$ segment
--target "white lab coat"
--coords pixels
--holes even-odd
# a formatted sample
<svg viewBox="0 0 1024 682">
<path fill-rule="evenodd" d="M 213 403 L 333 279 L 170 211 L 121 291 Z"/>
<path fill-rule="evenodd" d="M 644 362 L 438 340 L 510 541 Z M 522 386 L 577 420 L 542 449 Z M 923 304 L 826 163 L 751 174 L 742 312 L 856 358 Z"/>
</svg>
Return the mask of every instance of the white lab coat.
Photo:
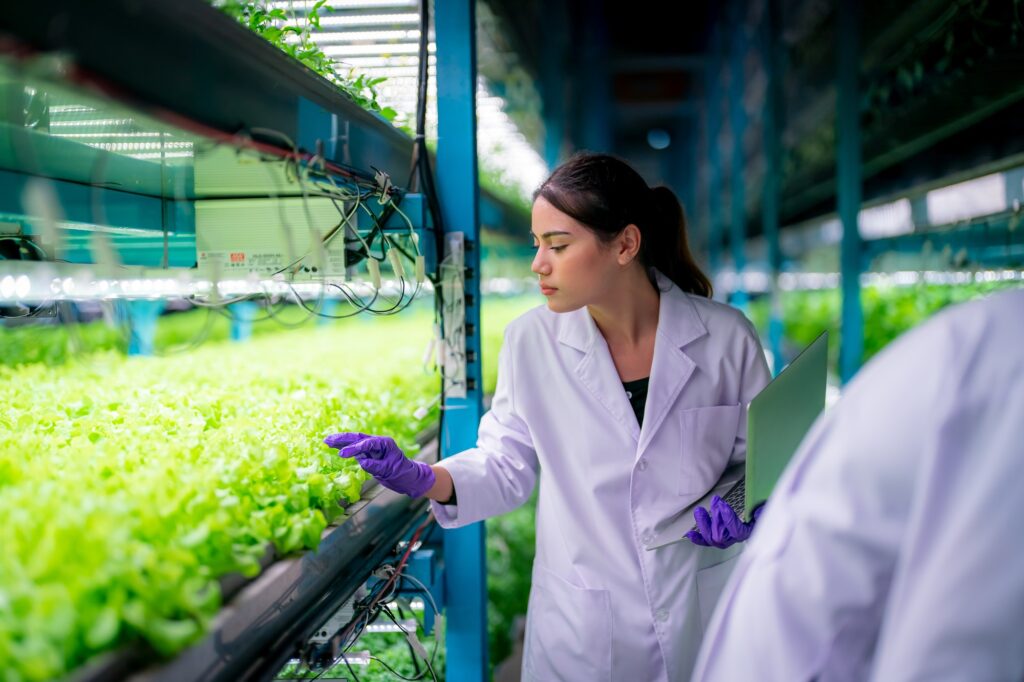
<svg viewBox="0 0 1024 682">
<path fill-rule="evenodd" d="M 882 682 L 910 680 L 1021 681 L 1024 677 L 1024 550 L 1021 546 L 1024 492 L 1024 292 L 1018 291 L 953 308 L 895 342 L 852 381 L 841 400 L 815 424 L 783 475 L 719 603 L 693 679 L 715 681 L 752 680 L 876 680 Z"/>
<path fill-rule="evenodd" d="M 558 315 L 540 306 L 509 324 L 499 362 L 499 381 L 490 411 L 481 420 L 477 447 L 445 459 L 457 493 L 457 505 L 432 504 L 440 525 L 451 529 L 511 510 L 528 499 L 540 471 L 536 551 L 526 633 L 523 678 L 529 680 L 579 680 L 588 682 L 685 680 L 692 671 L 704 626 L 739 548 L 724 551 L 680 542 L 649 552 L 645 547 L 672 515 L 705 494 L 729 462 L 745 458 L 746 405 L 770 379 L 758 338 L 748 321 L 735 308 L 683 293 L 659 274 L 661 293 L 659 320 L 643 428 L 638 425 L 605 341 L 586 309 Z"/>
</svg>

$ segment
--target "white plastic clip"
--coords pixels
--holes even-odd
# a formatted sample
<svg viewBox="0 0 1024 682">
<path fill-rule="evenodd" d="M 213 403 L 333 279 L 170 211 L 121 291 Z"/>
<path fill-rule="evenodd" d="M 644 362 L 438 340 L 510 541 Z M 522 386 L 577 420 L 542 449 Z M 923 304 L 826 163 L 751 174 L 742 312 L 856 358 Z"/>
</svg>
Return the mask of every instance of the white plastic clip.
<svg viewBox="0 0 1024 682">
<path fill-rule="evenodd" d="M 371 279 L 372 285 L 376 291 L 381 288 L 381 278 L 379 262 L 372 257 L 367 259 L 367 269 Z"/>
<path fill-rule="evenodd" d="M 393 188 L 389 174 L 381 170 L 374 168 L 374 179 L 377 183 L 380 194 L 377 201 L 381 205 L 388 203 L 391 199 L 391 195 Z"/>
<path fill-rule="evenodd" d="M 418 420 L 422 420 L 429 412 L 430 408 L 440 401 L 442 396 L 439 394 L 428 403 L 424 405 L 422 405 L 414 411 L 413 416 Z"/>
<path fill-rule="evenodd" d="M 388 250 L 388 256 L 392 269 L 397 277 L 404 279 L 406 275 L 403 264 L 402 264 L 396 249 L 392 248 Z"/>
<path fill-rule="evenodd" d="M 414 631 L 406 631 L 406 638 L 413 650 L 424 660 L 429 662 L 430 659 L 429 654 L 424 646 L 420 641 Z"/>
</svg>

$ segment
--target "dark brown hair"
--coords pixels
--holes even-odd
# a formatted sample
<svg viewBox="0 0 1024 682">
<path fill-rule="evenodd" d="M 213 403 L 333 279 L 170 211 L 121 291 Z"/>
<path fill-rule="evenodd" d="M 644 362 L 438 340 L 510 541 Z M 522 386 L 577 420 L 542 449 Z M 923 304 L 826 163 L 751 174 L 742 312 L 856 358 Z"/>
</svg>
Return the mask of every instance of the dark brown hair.
<svg viewBox="0 0 1024 682">
<path fill-rule="evenodd" d="M 673 191 L 665 186 L 650 188 L 642 177 L 624 161 L 612 155 L 580 152 L 555 169 L 534 194 L 534 199 L 542 197 L 558 210 L 589 228 L 602 242 L 609 243 L 629 224 L 636 224 L 641 234 L 640 262 L 649 269 L 656 268 L 675 283 L 682 291 L 710 298 L 712 294 L 712 284 L 696 263 L 689 248 L 684 210 Z"/>
</svg>

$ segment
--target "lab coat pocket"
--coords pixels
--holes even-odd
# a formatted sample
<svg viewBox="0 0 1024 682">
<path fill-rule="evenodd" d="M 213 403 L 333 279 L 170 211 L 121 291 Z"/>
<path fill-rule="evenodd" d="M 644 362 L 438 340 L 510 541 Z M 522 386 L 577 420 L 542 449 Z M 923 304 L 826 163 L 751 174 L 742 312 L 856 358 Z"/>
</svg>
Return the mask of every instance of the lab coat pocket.
<svg viewBox="0 0 1024 682">
<path fill-rule="evenodd" d="M 697 600 L 699 605 L 702 628 L 706 630 L 718 601 L 743 549 L 743 545 L 739 543 L 725 550 L 720 550 L 713 548 L 702 548 L 702 552 L 714 562 L 706 566 L 699 566 L 696 575 Z M 700 564 L 704 564 L 706 560 L 702 560 Z"/>
<path fill-rule="evenodd" d="M 680 419 L 682 452 L 681 461 L 681 475 L 679 481 L 679 494 L 702 496 L 714 485 L 728 464 L 738 433 L 739 421 L 742 410 L 740 404 L 693 408 L 682 411 Z"/>
<path fill-rule="evenodd" d="M 611 681 L 611 629 L 612 623 L 609 593 L 605 590 L 580 588 L 539 565 L 535 565 L 527 615 L 527 633 L 524 654 L 523 680 L 552 681 Z"/>
</svg>

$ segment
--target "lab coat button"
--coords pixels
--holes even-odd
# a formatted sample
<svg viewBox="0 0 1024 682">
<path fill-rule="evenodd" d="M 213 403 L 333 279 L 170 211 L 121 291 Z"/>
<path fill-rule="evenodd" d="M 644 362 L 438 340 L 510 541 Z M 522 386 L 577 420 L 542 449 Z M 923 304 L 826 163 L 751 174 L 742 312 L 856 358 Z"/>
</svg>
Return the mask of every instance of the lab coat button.
<svg viewBox="0 0 1024 682">
<path fill-rule="evenodd" d="M 641 458 L 638 463 L 638 467 L 640 471 L 645 471 L 648 466 L 648 462 L 645 458 Z"/>
<path fill-rule="evenodd" d="M 648 545 L 652 542 L 654 538 L 653 533 L 645 533 L 641 539 L 644 545 Z"/>
<path fill-rule="evenodd" d="M 660 609 L 655 612 L 655 617 L 658 622 L 664 622 L 668 620 L 669 612 L 664 609 Z"/>
</svg>

